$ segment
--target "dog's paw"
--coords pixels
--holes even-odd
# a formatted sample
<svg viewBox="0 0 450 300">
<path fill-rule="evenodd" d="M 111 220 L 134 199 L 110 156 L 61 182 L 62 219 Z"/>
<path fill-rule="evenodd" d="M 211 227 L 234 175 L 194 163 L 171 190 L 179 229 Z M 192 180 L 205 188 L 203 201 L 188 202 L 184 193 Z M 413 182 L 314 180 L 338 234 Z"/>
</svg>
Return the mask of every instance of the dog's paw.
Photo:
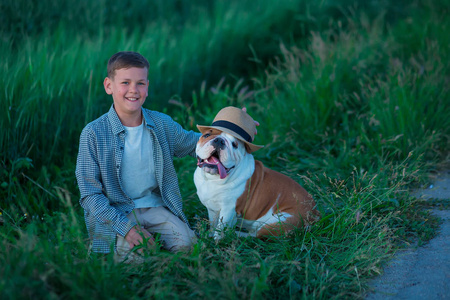
<svg viewBox="0 0 450 300">
<path fill-rule="evenodd" d="M 242 230 L 237 230 L 235 231 L 237 236 L 240 237 L 246 237 L 251 236 L 250 233 L 241 231 Z"/>
<path fill-rule="evenodd" d="M 214 234 L 214 239 L 217 244 L 222 238 L 223 240 L 224 235 L 222 231 L 215 231 Z"/>
</svg>

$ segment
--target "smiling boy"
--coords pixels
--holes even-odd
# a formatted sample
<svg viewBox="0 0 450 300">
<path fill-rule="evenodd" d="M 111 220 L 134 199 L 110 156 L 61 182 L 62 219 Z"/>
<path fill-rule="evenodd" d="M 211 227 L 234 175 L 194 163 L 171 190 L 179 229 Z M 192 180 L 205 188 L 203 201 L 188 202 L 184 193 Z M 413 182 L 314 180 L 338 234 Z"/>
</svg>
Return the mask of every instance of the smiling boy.
<svg viewBox="0 0 450 300">
<path fill-rule="evenodd" d="M 83 208 L 86 224 L 91 242 L 92 251 L 99 253 L 108 253 L 113 249 L 116 260 L 124 260 L 133 247 L 146 242 L 153 244 L 153 233 L 160 233 L 164 248 L 171 251 L 189 250 L 195 241 L 195 234 L 189 227 L 182 209 L 182 201 L 173 161 L 173 157 L 195 156 L 195 147 L 200 134 L 185 130 L 168 116 L 142 107 L 148 95 L 148 77 L 149 62 L 137 52 L 120 52 L 113 55 L 108 62 L 108 75 L 104 81 L 104 87 L 107 94 L 112 95 L 113 104 L 108 112 L 85 126 L 81 134 L 76 170 L 76 175 L 80 192 L 80 203 Z"/>
</svg>

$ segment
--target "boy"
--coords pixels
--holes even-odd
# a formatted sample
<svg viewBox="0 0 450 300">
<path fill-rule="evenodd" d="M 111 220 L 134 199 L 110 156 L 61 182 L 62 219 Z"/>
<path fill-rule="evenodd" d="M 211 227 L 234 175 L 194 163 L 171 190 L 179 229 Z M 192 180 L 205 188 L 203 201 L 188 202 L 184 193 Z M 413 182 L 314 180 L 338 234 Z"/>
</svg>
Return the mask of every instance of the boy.
<svg viewBox="0 0 450 300">
<path fill-rule="evenodd" d="M 81 196 L 80 203 L 84 210 L 86 224 L 92 244 L 92 251 L 99 253 L 108 253 L 114 244 L 115 261 L 123 260 L 132 248 L 146 242 L 154 244 L 152 233 L 160 233 L 164 248 L 170 251 L 177 251 L 190 249 L 196 238 L 194 233 L 187 224 L 187 220 L 182 210 L 182 201 L 177 177 L 173 163 L 173 157 L 195 156 L 195 146 L 201 134 L 191 131 L 187 131 L 165 114 L 142 108 L 148 94 L 148 76 L 149 63 L 141 54 L 133 52 L 120 52 L 113 55 L 108 62 L 108 75 L 103 82 L 106 93 L 112 95 L 113 105 L 107 113 L 87 125 L 83 130 L 80 137 L 79 153 L 77 158 L 76 175 Z M 132 257 L 137 258 L 133 252 Z"/>
</svg>

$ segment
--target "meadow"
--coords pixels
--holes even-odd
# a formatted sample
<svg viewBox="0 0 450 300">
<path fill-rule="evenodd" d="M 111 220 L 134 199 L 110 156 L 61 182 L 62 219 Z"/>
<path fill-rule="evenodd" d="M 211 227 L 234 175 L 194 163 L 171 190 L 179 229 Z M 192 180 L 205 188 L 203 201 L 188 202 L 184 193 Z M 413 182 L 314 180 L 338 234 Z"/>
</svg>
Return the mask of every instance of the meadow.
<svg viewBox="0 0 450 300">
<path fill-rule="evenodd" d="M 0 6 L 0 78 L 0 200 L 0 295 L 2 299 L 49 299 L 96 298 L 137 299 L 329 299 L 362 298 L 369 291 L 368 280 L 382 272 L 382 267 L 400 247 L 426 243 L 434 234 L 439 222 L 426 209 L 440 202 L 427 203 L 411 196 L 411 190 L 424 185 L 437 170 L 449 167 L 450 131 L 449 54 L 450 2 L 434 0 L 398 1 L 307 0 L 211 1 L 126 1 L 118 3 L 82 0 L 54 1 L 4 0 Z M 288 175 L 300 183 L 314 196 L 323 218 L 308 230 L 302 230 L 265 242 L 252 238 L 238 238 L 231 231 L 217 244 L 208 236 L 207 212 L 197 198 L 192 178 L 197 162 L 191 157 L 176 160 L 185 213 L 199 236 L 199 242 L 190 254 L 171 254 L 157 246 L 145 250 L 145 261 L 142 265 L 114 264 L 112 257 L 91 254 L 74 172 L 80 132 L 85 125 L 107 111 L 113 102 L 102 87 L 108 57 L 121 50 L 140 51 L 151 63 L 149 95 L 145 107 L 167 113 L 187 129 L 196 130 L 195 124 L 208 124 L 222 107 L 230 105 L 245 107 L 260 124 L 255 142 L 266 146 L 254 155 L 267 166 Z"/>
</svg>

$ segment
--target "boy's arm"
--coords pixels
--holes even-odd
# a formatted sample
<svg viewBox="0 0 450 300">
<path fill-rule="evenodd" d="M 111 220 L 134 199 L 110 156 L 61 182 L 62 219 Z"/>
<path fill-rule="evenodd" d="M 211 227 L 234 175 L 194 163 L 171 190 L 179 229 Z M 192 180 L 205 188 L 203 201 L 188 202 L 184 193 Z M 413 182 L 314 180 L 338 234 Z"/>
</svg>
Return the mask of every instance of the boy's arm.
<svg viewBox="0 0 450 300">
<path fill-rule="evenodd" d="M 196 145 L 201 135 L 202 134 L 192 131 L 187 131 L 180 126 L 177 122 L 173 121 L 172 128 L 174 133 L 173 137 L 175 147 L 174 148 L 174 156 L 179 157 L 183 157 L 189 155 L 193 157 L 196 157 L 195 151 Z"/>
<path fill-rule="evenodd" d="M 103 192 L 103 188 L 100 171 L 95 134 L 92 130 L 85 129 L 81 132 L 79 151 L 77 159 L 76 172 L 76 176 L 80 192 L 80 203 L 83 208 L 91 214 L 95 216 L 97 221 L 102 224 L 109 224 L 114 231 L 123 236 L 125 236 L 136 223 L 129 220 L 124 213 L 110 205 L 110 202 Z"/>
<path fill-rule="evenodd" d="M 202 133 L 195 132 L 191 130 L 189 131 L 185 130 L 181 125 L 174 121 L 172 121 L 171 128 L 172 135 L 174 144 L 174 156 L 179 157 L 184 157 L 188 155 L 195 157 L 195 148 L 200 137 Z"/>
</svg>

